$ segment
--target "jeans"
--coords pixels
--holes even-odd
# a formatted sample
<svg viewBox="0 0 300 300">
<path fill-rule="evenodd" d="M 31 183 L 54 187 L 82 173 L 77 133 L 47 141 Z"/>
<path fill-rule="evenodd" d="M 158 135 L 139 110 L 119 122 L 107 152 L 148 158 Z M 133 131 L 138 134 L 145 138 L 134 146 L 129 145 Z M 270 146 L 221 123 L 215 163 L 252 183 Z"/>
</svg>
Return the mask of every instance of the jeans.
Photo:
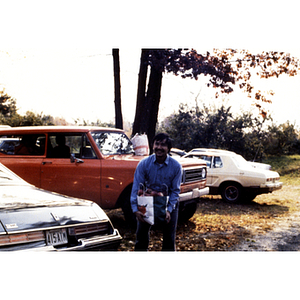
<svg viewBox="0 0 300 300">
<path fill-rule="evenodd" d="M 175 209 L 171 212 L 171 218 L 169 223 L 164 222 L 161 226 L 163 233 L 163 240 L 162 251 L 176 251 L 175 241 L 176 237 L 176 232 L 178 217 L 178 204 L 177 204 Z M 145 222 L 141 222 L 137 221 L 136 242 L 135 247 L 135 251 L 147 251 L 148 249 L 149 244 L 150 232 L 151 225 Z"/>
</svg>

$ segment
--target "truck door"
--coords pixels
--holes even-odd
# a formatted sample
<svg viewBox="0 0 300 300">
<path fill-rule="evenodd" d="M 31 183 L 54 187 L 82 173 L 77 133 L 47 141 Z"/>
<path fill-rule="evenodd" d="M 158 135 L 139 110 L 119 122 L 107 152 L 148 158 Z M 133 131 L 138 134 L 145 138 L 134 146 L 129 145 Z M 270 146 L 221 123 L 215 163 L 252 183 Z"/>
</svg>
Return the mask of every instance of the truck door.
<svg viewBox="0 0 300 300">
<path fill-rule="evenodd" d="M 91 200 L 99 204 L 100 204 L 100 160 L 96 155 L 85 134 L 53 133 L 55 134 L 49 134 L 47 141 L 47 155 L 45 159 L 43 159 L 41 169 L 41 187 L 44 189 L 60 193 L 66 195 L 79 198 Z"/>
</svg>

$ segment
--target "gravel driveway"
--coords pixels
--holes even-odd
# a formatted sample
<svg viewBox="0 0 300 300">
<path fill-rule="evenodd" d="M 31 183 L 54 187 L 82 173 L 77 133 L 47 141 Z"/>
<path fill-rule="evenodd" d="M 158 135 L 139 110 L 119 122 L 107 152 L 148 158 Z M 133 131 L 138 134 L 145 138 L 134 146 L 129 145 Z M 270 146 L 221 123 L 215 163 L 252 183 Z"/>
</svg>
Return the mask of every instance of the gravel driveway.
<svg viewBox="0 0 300 300">
<path fill-rule="evenodd" d="M 258 235 L 254 236 L 250 239 L 248 239 L 237 245 L 231 250 L 236 251 L 300 251 L 300 212 L 298 211 L 291 214 L 285 218 L 281 220 L 275 225 L 273 229 L 264 235 Z"/>
</svg>

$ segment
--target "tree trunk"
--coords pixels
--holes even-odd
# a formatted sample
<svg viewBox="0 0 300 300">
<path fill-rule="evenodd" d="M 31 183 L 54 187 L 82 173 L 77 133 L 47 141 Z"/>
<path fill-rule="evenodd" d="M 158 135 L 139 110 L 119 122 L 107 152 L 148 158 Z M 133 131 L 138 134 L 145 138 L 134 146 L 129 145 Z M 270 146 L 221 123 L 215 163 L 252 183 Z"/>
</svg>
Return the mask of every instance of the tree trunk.
<svg viewBox="0 0 300 300">
<path fill-rule="evenodd" d="M 123 129 L 123 121 L 121 103 L 121 92 L 120 73 L 120 66 L 119 53 L 119 49 L 113 49 L 112 52 L 113 57 L 114 73 L 114 79 L 115 99 L 115 127 L 121 129 Z"/>
<path fill-rule="evenodd" d="M 152 67 L 151 70 L 147 93 L 145 104 L 146 108 L 147 108 L 146 115 L 147 128 L 146 132 L 148 136 L 150 147 L 151 150 L 152 148 L 152 141 L 155 135 L 158 116 L 159 106 L 161 93 L 162 79 L 162 71 L 158 70 L 157 69 Z"/>
<path fill-rule="evenodd" d="M 137 133 L 146 133 L 146 128 L 144 120 L 145 114 L 146 113 L 145 108 L 146 86 L 147 77 L 148 63 L 148 50 L 146 49 L 142 49 L 141 53 L 140 66 L 138 82 L 137 98 L 136 107 L 135 117 L 133 125 L 132 135 L 135 135 Z"/>
<path fill-rule="evenodd" d="M 146 93 L 146 89 L 147 76 L 148 64 L 148 58 L 150 49 L 142 49 L 139 75 L 138 88 L 137 98 L 136 113 L 134 122 L 132 135 L 138 133 L 142 134 L 145 133 L 147 134 L 150 146 L 150 149 L 152 149 L 152 141 L 155 134 L 161 93 L 162 79 L 162 71 L 152 66 L 151 68 L 149 81 Z"/>
</svg>

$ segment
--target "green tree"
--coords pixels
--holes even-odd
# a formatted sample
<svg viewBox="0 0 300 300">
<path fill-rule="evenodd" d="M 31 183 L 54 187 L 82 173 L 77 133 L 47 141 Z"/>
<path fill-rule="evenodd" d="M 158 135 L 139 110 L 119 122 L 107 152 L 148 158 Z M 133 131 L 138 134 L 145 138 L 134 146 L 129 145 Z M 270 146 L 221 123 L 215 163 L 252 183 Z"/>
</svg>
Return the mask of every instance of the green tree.
<svg viewBox="0 0 300 300">
<path fill-rule="evenodd" d="M 13 127 L 18 126 L 27 126 L 50 125 L 54 125 L 54 121 L 52 116 L 48 115 L 44 115 L 43 113 L 38 114 L 32 113 L 34 112 L 27 111 L 25 115 L 21 116 L 17 111 L 16 100 L 3 91 L 0 91 L 0 124 L 4 125 L 8 125 Z"/>
<path fill-rule="evenodd" d="M 199 107 L 189 108 L 187 105 L 181 104 L 178 113 L 172 115 L 165 119 L 163 123 L 160 125 L 159 130 L 168 132 L 173 140 L 174 147 L 183 149 L 188 151 L 194 148 L 213 148 L 233 151 L 242 155 L 248 159 L 253 159 L 257 153 L 258 145 L 260 145 L 262 136 L 262 126 L 265 121 L 262 117 L 255 117 L 249 112 L 244 113 L 240 116 L 235 116 L 230 112 L 231 108 L 226 108 L 222 105 L 220 108 L 212 108 L 204 105 L 201 109 Z"/>
<path fill-rule="evenodd" d="M 16 102 L 16 100 L 10 96 L 3 90 L 1 91 L 0 92 L 0 114 L 5 117 L 9 117 L 17 113 Z"/>
<path fill-rule="evenodd" d="M 300 147 L 299 135 L 295 128 L 294 124 L 287 122 L 278 126 L 273 124 L 268 127 L 268 133 L 265 140 L 264 145 L 266 153 L 273 155 L 288 155 L 300 153 L 299 149 Z"/>
</svg>

